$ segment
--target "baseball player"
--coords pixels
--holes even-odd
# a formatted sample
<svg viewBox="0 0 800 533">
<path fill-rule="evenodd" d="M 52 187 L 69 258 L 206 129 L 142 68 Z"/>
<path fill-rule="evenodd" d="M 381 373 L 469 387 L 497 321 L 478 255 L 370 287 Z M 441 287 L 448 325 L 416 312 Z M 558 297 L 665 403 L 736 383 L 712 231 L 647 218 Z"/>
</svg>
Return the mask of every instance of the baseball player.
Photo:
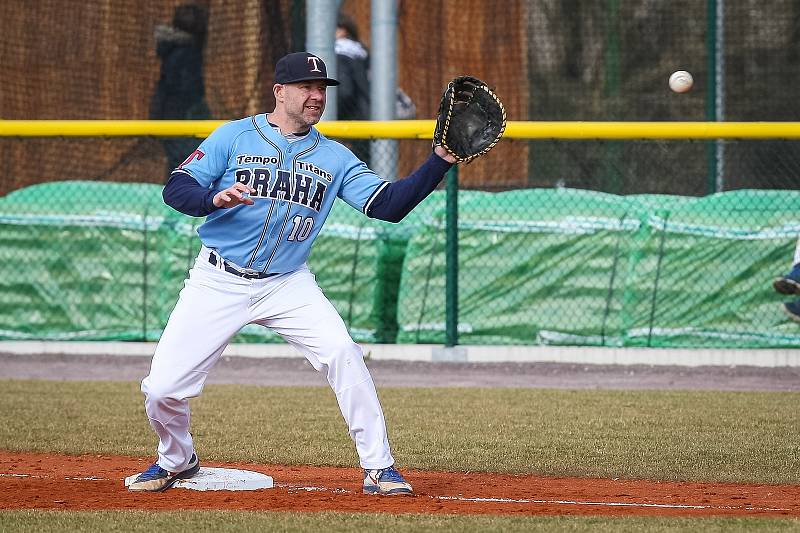
<svg viewBox="0 0 800 533">
<path fill-rule="evenodd" d="M 326 88 L 339 83 L 328 77 L 325 63 L 313 54 L 303 52 L 286 55 L 277 62 L 274 80 L 275 110 L 220 125 L 171 175 L 163 191 L 164 202 L 184 214 L 207 218 L 197 231 L 203 244 L 153 356 L 150 372 L 141 383 L 149 423 L 159 438 L 156 462 L 129 486 L 130 491 L 161 491 L 199 472 L 199 463 L 191 434 L 188 398 L 200 396 L 207 376 L 230 340 L 243 326 L 253 323 L 270 328 L 302 353 L 317 370 L 325 373 L 344 417 L 364 471 L 363 493 L 386 495 L 413 494 L 412 487 L 394 467 L 382 408 L 360 347 L 351 338 L 342 319 L 320 289 L 305 262 L 337 196 L 369 217 L 398 222 L 435 189 L 455 160 L 438 144 L 418 169 L 406 178 L 390 183 L 379 177 L 342 145 L 323 136 L 314 126 L 320 119 L 326 104 Z"/>
</svg>

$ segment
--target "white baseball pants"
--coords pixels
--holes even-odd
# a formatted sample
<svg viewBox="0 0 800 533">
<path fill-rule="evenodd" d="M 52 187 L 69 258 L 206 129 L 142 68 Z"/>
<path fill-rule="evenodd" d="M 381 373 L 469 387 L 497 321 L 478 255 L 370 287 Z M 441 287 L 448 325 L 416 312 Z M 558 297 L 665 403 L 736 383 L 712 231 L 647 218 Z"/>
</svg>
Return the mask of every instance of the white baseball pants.
<svg viewBox="0 0 800 533">
<path fill-rule="evenodd" d="M 200 396 L 208 374 L 233 336 L 246 324 L 255 323 L 272 329 L 303 354 L 315 369 L 326 374 L 359 455 L 361 467 L 367 469 L 384 468 L 393 465 L 383 413 L 374 384 L 364 361 L 361 349 L 351 338 L 341 317 L 319 288 L 312 273 L 305 267 L 294 272 L 262 279 L 244 279 L 211 265 L 208 259 L 209 250 L 203 247 L 187 279 L 154 354 L 149 375 L 142 382 L 141 389 L 145 396 L 145 407 L 151 426 L 160 438 L 157 463 L 167 471 L 178 472 L 186 469 L 194 449 L 190 428 L 189 398 Z"/>
</svg>

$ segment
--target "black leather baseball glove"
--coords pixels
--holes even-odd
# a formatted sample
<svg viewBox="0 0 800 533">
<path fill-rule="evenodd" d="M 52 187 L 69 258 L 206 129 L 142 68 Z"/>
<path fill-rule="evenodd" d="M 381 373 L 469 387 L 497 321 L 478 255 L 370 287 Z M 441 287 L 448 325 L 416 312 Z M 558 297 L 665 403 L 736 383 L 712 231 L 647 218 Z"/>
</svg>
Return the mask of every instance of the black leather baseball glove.
<svg viewBox="0 0 800 533">
<path fill-rule="evenodd" d="M 504 107 L 495 93 L 482 80 L 469 76 L 462 76 L 454 79 L 449 83 L 441 99 L 433 141 L 433 146 L 440 145 L 460 163 L 467 163 L 489 151 L 500 139 L 506 127 L 506 113 Z"/>
</svg>

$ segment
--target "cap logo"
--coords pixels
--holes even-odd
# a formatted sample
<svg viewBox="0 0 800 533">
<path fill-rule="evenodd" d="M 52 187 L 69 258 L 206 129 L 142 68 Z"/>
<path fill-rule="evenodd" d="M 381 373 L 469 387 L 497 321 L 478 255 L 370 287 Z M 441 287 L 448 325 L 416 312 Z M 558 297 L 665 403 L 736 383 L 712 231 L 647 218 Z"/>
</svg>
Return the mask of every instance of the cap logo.
<svg viewBox="0 0 800 533">
<path fill-rule="evenodd" d="M 289 84 L 304 81 L 320 80 L 324 81 L 326 86 L 334 86 L 339 85 L 338 81 L 332 78 L 327 77 L 327 71 L 325 63 L 323 59 L 313 54 L 306 52 L 294 52 L 286 55 L 279 59 L 275 66 L 274 82 L 278 84 Z"/>
<path fill-rule="evenodd" d="M 313 66 L 310 71 L 311 72 L 321 72 L 321 71 L 318 67 L 318 61 L 320 61 L 320 58 L 312 56 L 308 56 L 307 60 L 309 64 L 313 64 Z"/>
</svg>

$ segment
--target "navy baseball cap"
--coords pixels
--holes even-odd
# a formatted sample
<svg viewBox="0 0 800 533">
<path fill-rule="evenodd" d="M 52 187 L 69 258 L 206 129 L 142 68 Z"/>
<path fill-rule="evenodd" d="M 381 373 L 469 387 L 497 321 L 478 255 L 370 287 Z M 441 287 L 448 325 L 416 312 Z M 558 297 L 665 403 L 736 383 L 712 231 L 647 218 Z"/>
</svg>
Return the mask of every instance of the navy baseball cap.
<svg viewBox="0 0 800 533">
<path fill-rule="evenodd" d="M 317 80 L 321 80 L 325 81 L 327 86 L 336 86 L 340 84 L 337 80 L 327 77 L 327 71 L 326 66 L 322 59 L 315 55 L 307 52 L 299 52 L 286 55 L 277 62 L 275 70 L 274 82 L 280 84 L 288 84 L 302 81 Z"/>
</svg>

